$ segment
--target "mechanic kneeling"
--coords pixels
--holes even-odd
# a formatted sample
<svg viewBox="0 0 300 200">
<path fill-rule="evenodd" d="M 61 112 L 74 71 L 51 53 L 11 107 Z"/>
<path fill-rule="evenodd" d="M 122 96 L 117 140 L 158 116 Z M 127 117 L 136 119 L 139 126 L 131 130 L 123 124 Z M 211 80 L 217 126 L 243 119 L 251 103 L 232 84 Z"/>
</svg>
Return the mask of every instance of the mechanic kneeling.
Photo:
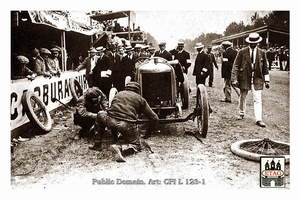
<svg viewBox="0 0 300 200">
<path fill-rule="evenodd" d="M 113 135 L 116 135 L 118 132 L 121 133 L 124 140 L 127 144 L 115 144 L 111 145 L 111 151 L 115 154 L 115 158 L 117 162 L 124 162 L 127 160 L 122 156 L 133 154 L 137 152 L 141 151 L 141 141 L 140 134 L 136 122 L 139 114 L 144 114 L 149 120 L 147 131 L 148 136 L 155 130 L 158 124 L 159 119 L 156 113 L 152 110 L 147 102 L 139 93 L 140 89 L 140 85 L 136 82 L 130 82 L 125 85 L 125 90 L 118 93 L 116 95 L 112 101 L 111 107 L 106 111 L 100 111 L 97 116 L 95 124 L 95 141 L 94 146 L 90 147 L 90 149 L 101 151 L 102 149 L 102 140 L 104 132 L 104 127 L 108 127 L 111 131 Z"/>
<path fill-rule="evenodd" d="M 92 87 L 87 89 L 87 90 L 78 100 L 75 107 L 76 110 L 73 117 L 74 119 L 74 125 L 78 125 L 82 128 L 76 138 L 77 139 L 81 138 L 79 137 L 84 137 L 92 133 L 93 126 L 95 122 L 97 115 L 97 113 L 101 110 L 107 110 L 108 106 L 108 103 L 106 95 L 98 88 L 96 87 Z"/>
</svg>

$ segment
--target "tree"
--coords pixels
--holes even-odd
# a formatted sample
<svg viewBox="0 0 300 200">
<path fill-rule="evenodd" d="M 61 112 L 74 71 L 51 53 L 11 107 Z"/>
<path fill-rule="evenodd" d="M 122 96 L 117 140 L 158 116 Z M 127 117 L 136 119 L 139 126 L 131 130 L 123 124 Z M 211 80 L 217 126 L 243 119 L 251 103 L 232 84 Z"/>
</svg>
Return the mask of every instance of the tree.
<svg viewBox="0 0 300 200">
<path fill-rule="evenodd" d="M 279 27 L 284 29 L 289 30 L 290 24 L 290 12 L 288 11 L 272 11 L 272 12 L 264 17 L 264 21 L 265 21 L 267 25 L 272 26 L 274 26 Z"/>
<path fill-rule="evenodd" d="M 243 22 L 243 21 L 238 22 L 240 23 L 235 22 L 231 22 L 227 27 L 224 32 L 224 36 L 227 36 L 235 34 L 241 32 L 245 31 L 245 26 Z"/>
</svg>

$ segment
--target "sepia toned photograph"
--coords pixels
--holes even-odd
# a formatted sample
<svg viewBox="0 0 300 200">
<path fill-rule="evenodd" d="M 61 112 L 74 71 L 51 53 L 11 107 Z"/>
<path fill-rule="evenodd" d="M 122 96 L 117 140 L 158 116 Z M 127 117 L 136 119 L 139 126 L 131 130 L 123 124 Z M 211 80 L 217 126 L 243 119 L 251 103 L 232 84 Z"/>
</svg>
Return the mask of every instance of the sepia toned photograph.
<svg viewBox="0 0 300 200">
<path fill-rule="evenodd" d="M 159 10 L 113 10 L 10 10 L 10 115 L 10 187 L 12 192 L 21 190 L 88 189 L 104 191 L 131 190 L 235 190 L 288 191 L 292 188 L 290 168 L 290 48 L 290 10 L 164 10 Z M 279 156 L 282 168 L 269 168 L 269 161 Z"/>
</svg>

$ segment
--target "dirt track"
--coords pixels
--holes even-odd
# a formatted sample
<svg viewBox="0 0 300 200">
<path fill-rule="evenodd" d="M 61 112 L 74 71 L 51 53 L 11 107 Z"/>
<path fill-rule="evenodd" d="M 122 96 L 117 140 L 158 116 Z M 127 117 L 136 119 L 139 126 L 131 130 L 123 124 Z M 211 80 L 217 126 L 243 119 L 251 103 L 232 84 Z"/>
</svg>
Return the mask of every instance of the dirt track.
<svg viewBox="0 0 300 200">
<path fill-rule="evenodd" d="M 117 163 L 113 160 L 108 148 L 111 143 L 109 136 L 105 138 L 103 152 L 89 151 L 88 146 L 93 144 L 92 138 L 85 138 L 78 140 L 73 139 L 80 127 L 73 125 L 71 112 L 75 109 L 68 110 L 62 107 L 61 112 L 52 113 L 54 122 L 53 131 L 44 135 L 31 135 L 30 140 L 19 144 L 11 155 L 11 183 L 12 189 L 27 189 L 31 188 L 38 189 L 62 189 L 67 188 L 74 189 L 79 188 L 112 190 L 117 189 L 211 189 L 256 189 L 261 190 L 259 183 L 260 169 L 259 163 L 241 158 L 233 154 L 230 150 L 231 144 L 239 140 L 258 138 L 269 138 L 286 142 L 290 141 L 289 124 L 289 72 L 277 71 L 271 71 L 271 89 L 263 91 L 263 118 L 268 127 L 262 128 L 255 125 L 253 112 L 251 91 L 248 96 L 247 105 L 248 113 L 243 121 L 237 120 L 237 95 L 233 93 L 232 104 L 218 102 L 223 97 L 222 92 L 223 81 L 220 77 L 220 70 L 215 70 L 215 76 L 214 87 L 207 87 L 208 96 L 213 112 L 209 119 L 209 127 L 207 138 L 203 139 L 204 143 L 200 142 L 194 137 L 185 133 L 184 129 L 194 130 L 197 124 L 191 121 L 179 124 L 160 125 L 160 132 L 147 140 L 154 151 L 154 154 L 144 151 L 136 155 L 127 157 L 127 163 Z M 188 76 L 191 89 L 189 109 L 184 111 L 183 117 L 192 112 L 195 102 L 195 79 L 189 72 Z M 290 167 L 286 164 L 286 185 L 285 190 L 290 188 Z M 134 180 L 140 183 L 145 182 L 141 185 L 117 184 L 122 180 Z M 179 178 L 184 184 L 179 184 Z M 197 179 L 199 184 L 195 184 Z M 176 181 L 173 185 L 173 179 Z"/>
</svg>

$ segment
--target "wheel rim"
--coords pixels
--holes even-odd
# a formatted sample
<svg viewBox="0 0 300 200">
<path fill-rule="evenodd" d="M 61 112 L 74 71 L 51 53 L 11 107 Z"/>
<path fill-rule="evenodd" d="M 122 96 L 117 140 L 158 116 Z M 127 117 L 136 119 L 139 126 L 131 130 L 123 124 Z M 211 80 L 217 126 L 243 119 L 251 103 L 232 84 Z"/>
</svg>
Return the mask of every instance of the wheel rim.
<svg viewBox="0 0 300 200">
<path fill-rule="evenodd" d="M 254 139 L 238 141 L 232 144 L 231 149 L 233 153 L 241 157 L 251 160 L 255 161 L 259 161 L 261 156 L 283 156 L 286 158 L 286 162 L 289 162 L 290 156 L 289 157 L 290 151 L 290 147 L 289 143 L 282 142 L 280 141 L 272 140 L 268 138 L 263 138 L 265 139 Z"/>
<path fill-rule="evenodd" d="M 38 120 L 39 123 L 43 125 L 41 126 L 47 127 L 49 123 L 48 115 L 46 109 L 43 105 L 39 103 L 39 99 L 35 96 L 31 96 L 30 99 L 30 103 L 33 110 L 33 112 Z"/>
</svg>

